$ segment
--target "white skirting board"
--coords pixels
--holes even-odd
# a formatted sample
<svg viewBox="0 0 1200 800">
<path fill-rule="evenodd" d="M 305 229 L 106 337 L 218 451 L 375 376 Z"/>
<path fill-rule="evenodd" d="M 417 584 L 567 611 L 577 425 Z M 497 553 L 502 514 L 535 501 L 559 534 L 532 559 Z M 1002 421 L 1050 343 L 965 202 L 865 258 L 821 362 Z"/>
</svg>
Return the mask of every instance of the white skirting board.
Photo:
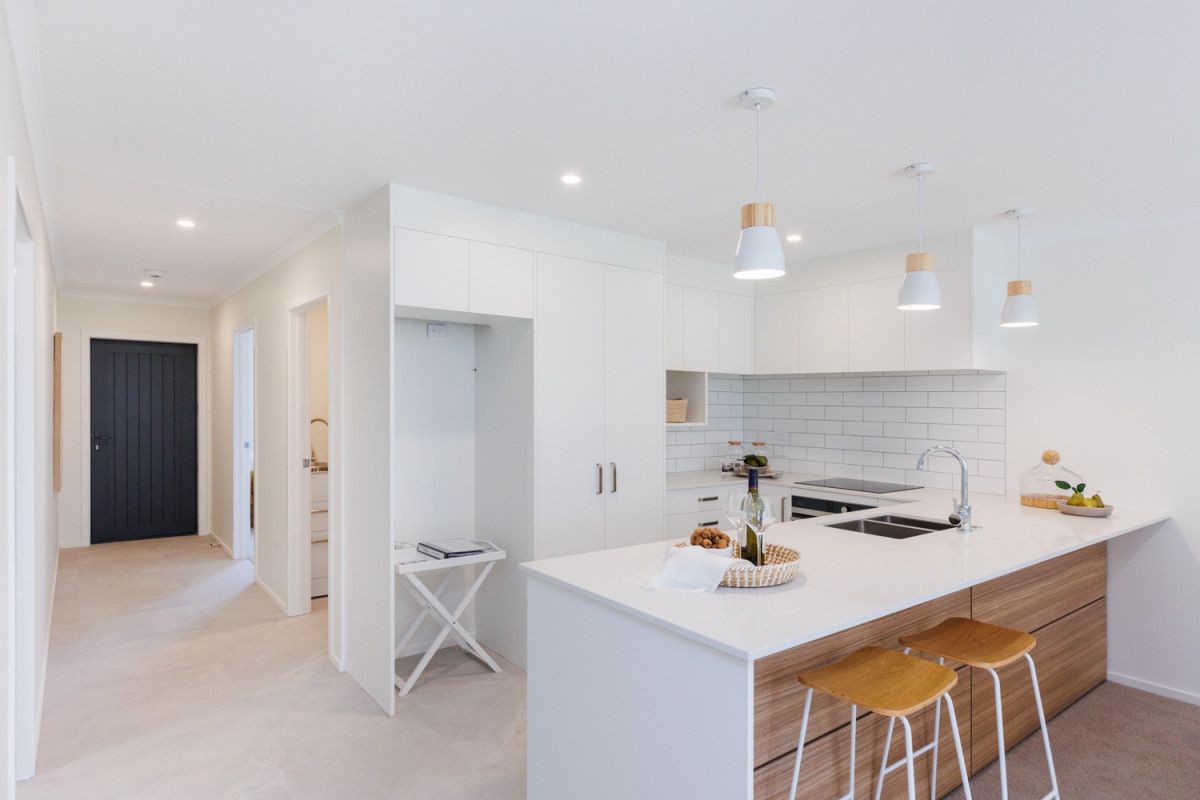
<svg viewBox="0 0 1200 800">
<path fill-rule="evenodd" d="M 1149 681 L 1110 671 L 1107 675 L 1107 679 L 1112 682 L 1172 699 L 1200 706 L 1200 694 L 1165 686 Z"/>
</svg>

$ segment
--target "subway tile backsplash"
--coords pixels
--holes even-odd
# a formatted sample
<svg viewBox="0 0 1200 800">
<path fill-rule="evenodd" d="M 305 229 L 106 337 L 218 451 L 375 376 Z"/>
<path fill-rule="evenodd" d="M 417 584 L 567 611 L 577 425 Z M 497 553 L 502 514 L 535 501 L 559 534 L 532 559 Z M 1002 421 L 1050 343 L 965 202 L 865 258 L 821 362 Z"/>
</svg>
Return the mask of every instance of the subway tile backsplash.
<svg viewBox="0 0 1200 800">
<path fill-rule="evenodd" d="M 709 375 L 708 425 L 667 431 L 666 472 L 718 469 L 732 439 L 765 441 L 772 465 L 789 471 L 880 480 L 951 489 L 957 486 L 958 463 L 949 457 L 932 457 L 928 473 L 915 470 L 917 455 L 933 444 L 949 444 L 960 450 L 969 463 L 972 490 L 996 494 L 1005 493 L 1005 374 L 992 373 L 933 372 L 871 375 L 853 374 L 773 376 Z"/>
</svg>

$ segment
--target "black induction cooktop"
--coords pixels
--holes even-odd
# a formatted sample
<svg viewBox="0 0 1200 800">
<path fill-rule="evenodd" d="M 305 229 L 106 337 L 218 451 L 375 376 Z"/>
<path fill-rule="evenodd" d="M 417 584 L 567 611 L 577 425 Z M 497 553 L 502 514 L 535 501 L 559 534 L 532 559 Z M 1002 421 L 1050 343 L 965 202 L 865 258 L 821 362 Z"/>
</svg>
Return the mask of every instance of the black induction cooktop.
<svg viewBox="0 0 1200 800">
<path fill-rule="evenodd" d="M 916 489 L 921 487 L 916 486 L 897 484 L 879 481 L 835 477 L 808 481 L 797 481 L 796 485 L 805 485 L 881 494 Z"/>
</svg>

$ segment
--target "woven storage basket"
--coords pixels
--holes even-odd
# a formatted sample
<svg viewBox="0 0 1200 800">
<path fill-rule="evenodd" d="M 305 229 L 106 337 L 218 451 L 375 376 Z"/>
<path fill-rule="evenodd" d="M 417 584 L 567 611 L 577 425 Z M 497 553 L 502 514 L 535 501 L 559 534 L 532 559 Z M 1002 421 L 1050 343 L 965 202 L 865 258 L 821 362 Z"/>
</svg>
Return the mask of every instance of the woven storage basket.
<svg viewBox="0 0 1200 800">
<path fill-rule="evenodd" d="M 688 401 L 685 397 L 681 399 L 666 399 L 666 419 L 667 423 L 681 423 L 686 422 Z"/>
<path fill-rule="evenodd" d="M 731 588 L 762 588 L 786 584 L 792 580 L 798 571 L 800 556 L 798 551 L 782 545 L 769 543 L 766 548 L 766 556 L 764 565 L 756 566 L 740 559 L 740 544 L 734 540 L 733 545 L 734 563 L 727 569 L 720 585 Z M 689 545 L 685 542 L 675 546 L 684 547 Z"/>
</svg>

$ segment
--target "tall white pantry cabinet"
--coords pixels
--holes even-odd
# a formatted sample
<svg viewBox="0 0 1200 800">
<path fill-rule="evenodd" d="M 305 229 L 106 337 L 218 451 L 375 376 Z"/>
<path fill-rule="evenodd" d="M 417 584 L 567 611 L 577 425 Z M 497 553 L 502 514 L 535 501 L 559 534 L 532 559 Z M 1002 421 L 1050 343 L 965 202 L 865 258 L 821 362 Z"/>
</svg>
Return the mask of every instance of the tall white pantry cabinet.
<svg viewBox="0 0 1200 800">
<path fill-rule="evenodd" d="M 663 341 L 663 285 L 662 274 L 550 255 L 537 255 L 534 337 L 534 414 L 535 554 L 538 559 L 660 540 L 662 527 L 649 522 L 655 514 L 662 515 L 665 480 L 663 462 L 665 372 L 662 349 L 646 345 Z"/>
</svg>

